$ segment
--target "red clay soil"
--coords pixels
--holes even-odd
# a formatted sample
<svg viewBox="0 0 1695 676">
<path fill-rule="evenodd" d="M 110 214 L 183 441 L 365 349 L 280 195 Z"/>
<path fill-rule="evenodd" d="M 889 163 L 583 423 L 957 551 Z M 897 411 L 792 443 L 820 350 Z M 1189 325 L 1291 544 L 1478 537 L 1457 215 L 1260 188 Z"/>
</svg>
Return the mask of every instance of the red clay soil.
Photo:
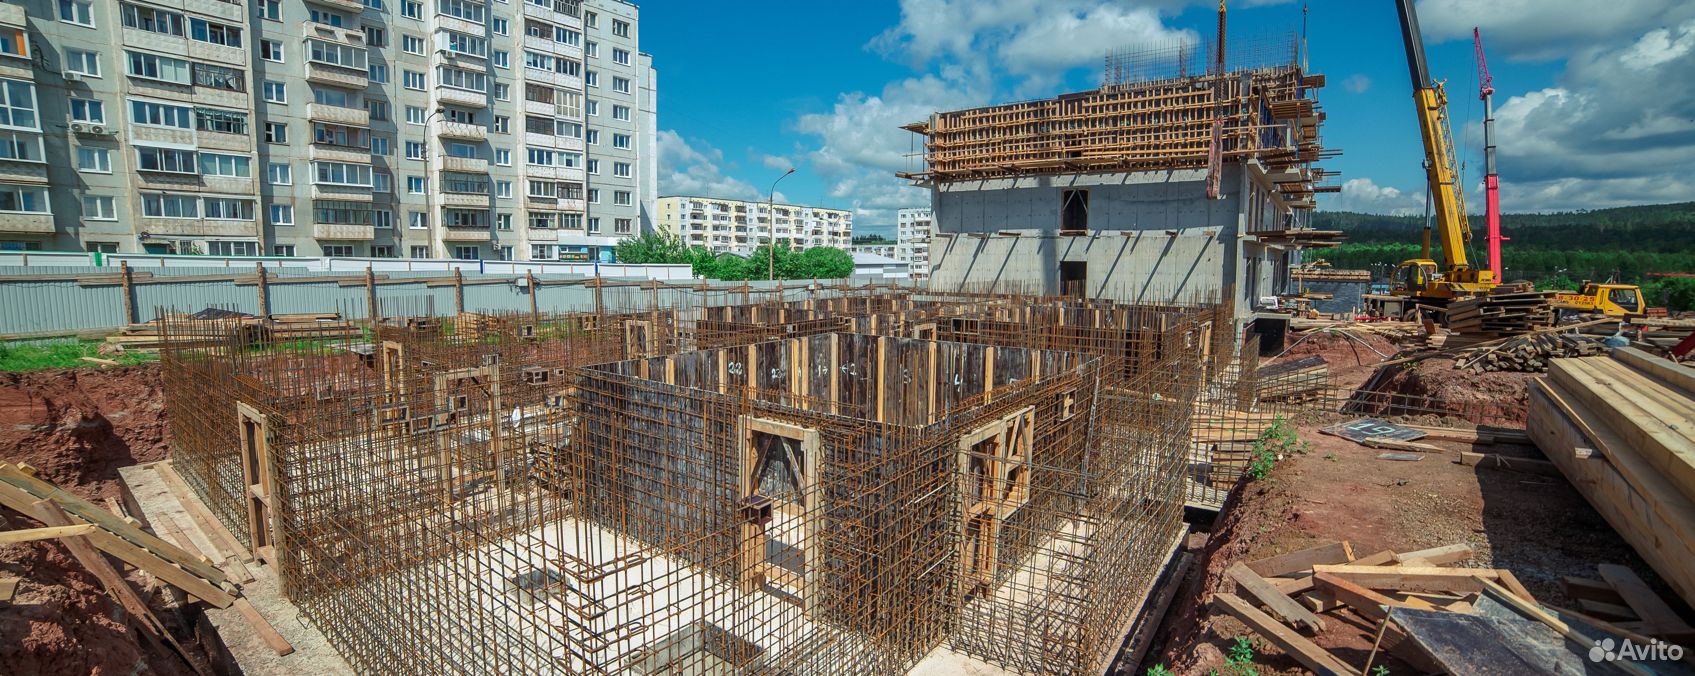
<svg viewBox="0 0 1695 676">
<path fill-rule="evenodd" d="M 1267 480 L 1239 484 L 1212 532 L 1195 571 L 1184 584 L 1160 633 L 1164 643 L 1151 652 L 1146 664 L 1166 664 L 1177 674 L 1204 674 L 1223 665 L 1223 655 L 1237 637 L 1252 637 L 1259 674 L 1304 673 L 1300 666 L 1233 618 L 1209 609 L 1213 593 L 1234 591 L 1224 572 L 1235 562 L 1256 560 L 1337 540 L 1348 540 L 1359 557 L 1384 550 L 1407 551 L 1464 542 L 1477 552 L 1471 565 L 1510 569 L 1541 602 L 1567 608 L 1573 603 L 1558 587 L 1561 575 L 1595 577 L 1597 563 L 1625 563 L 1649 581 L 1668 599 L 1675 599 L 1653 573 L 1563 478 L 1468 467 L 1451 462 L 1468 445 L 1426 441 L 1445 449 L 1416 462 L 1377 460 L 1379 452 L 1342 439 L 1318 434 L 1315 425 L 1301 427 L 1301 437 L 1311 443 L 1311 451 L 1282 461 Z M 1349 664 L 1363 666 L 1372 642 L 1367 623 L 1338 610 L 1315 641 Z M 1391 673 L 1413 673 L 1412 669 L 1391 660 Z"/>
<path fill-rule="evenodd" d="M 1327 364 L 1336 386 L 1349 390 L 1357 388 L 1371 377 L 1380 363 L 1396 356 L 1400 348 L 1382 335 L 1365 331 L 1348 331 L 1345 336 L 1342 330 L 1312 331 L 1290 337 L 1291 347 L 1283 354 L 1267 362 L 1271 364 L 1302 359 L 1315 356 L 1322 358 Z"/>
<path fill-rule="evenodd" d="M 1430 406 L 1465 419 L 1488 419 L 1495 424 L 1523 427 L 1528 409 L 1528 382 L 1541 374 L 1510 372 L 1474 373 L 1459 369 L 1452 359 L 1435 358 L 1391 368 L 1397 370 L 1373 390 L 1428 398 Z"/>
<path fill-rule="evenodd" d="M 41 478 L 99 504 L 118 495 L 118 467 L 163 459 L 168 447 L 158 366 L 149 365 L 105 370 L 84 369 L 0 374 L 0 461 L 33 465 Z M 20 577 L 16 597 L 0 610 L 0 672 L 24 674 L 193 674 L 179 658 L 150 646 L 125 619 L 122 609 L 107 596 L 96 579 L 57 541 L 0 546 L 0 577 Z M 167 623 L 172 623 L 173 614 L 160 612 L 164 601 L 134 573 L 130 579 Z M 1 508 L 5 529 L 39 527 L 38 523 Z M 198 649 L 194 641 L 184 641 L 191 651 Z"/>
</svg>

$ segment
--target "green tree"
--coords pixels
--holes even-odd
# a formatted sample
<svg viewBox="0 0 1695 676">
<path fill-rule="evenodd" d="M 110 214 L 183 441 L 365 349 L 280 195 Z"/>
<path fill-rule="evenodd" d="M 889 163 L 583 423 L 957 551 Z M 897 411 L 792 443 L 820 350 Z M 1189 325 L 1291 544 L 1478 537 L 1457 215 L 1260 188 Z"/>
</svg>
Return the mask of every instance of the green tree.
<svg viewBox="0 0 1695 676">
<path fill-rule="evenodd" d="M 620 242 L 615 249 L 616 258 L 620 263 L 635 264 L 680 264 L 690 262 L 688 249 L 675 234 L 660 232 L 650 232 Z"/>
</svg>

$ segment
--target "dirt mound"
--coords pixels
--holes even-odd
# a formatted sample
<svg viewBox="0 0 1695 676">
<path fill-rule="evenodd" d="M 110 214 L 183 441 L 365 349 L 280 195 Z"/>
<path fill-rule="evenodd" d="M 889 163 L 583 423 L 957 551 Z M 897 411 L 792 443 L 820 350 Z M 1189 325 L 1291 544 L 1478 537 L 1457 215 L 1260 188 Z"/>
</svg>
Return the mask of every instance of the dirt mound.
<svg viewBox="0 0 1695 676">
<path fill-rule="evenodd" d="M 1337 386 L 1350 390 L 1359 387 L 1374 373 L 1379 363 L 1396 355 L 1399 350 L 1396 344 L 1381 335 L 1364 331 L 1347 331 L 1341 329 L 1311 331 L 1293 339 L 1293 346 L 1276 358 L 1268 361 L 1267 365 L 1297 360 L 1317 356 L 1325 361 Z"/>
<path fill-rule="evenodd" d="M 42 478 L 95 501 L 117 496 L 115 484 L 119 467 L 163 459 L 168 451 L 168 431 L 165 424 L 159 369 L 157 364 L 105 370 L 67 370 L 0 374 L 0 460 L 36 466 Z"/>
<path fill-rule="evenodd" d="M 1472 373 L 1458 369 L 1452 360 L 1437 358 L 1409 364 L 1397 370 L 1375 387 L 1374 391 L 1404 396 L 1415 405 L 1430 409 L 1428 413 L 1453 416 L 1460 419 L 1521 427 L 1525 424 L 1528 407 L 1528 382 L 1539 374 L 1511 372 Z"/>
</svg>

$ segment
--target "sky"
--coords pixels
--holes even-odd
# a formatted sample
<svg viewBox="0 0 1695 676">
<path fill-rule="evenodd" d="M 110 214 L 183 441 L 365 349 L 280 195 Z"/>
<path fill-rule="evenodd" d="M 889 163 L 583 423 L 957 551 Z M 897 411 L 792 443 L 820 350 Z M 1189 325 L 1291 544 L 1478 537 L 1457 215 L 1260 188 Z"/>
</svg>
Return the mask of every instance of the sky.
<svg viewBox="0 0 1695 676">
<path fill-rule="evenodd" d="M 928 193 L 894 174 L 919 168 L 919 137 L 899 128 L 934 112 L 1044 97 L 1098 87 L 1109 50 L 1181 43 L 1216 31 L 1216 3 L 1208 0 L 867 0 L 848 2 L 650 0 L 642 3 L 642 49 L 654 55 L 659 75 L 659 193 L 762 200 L 787 168 L 797 172 L 777 185 L 778 201 L 855 210 L 856 233 L 887 233 L 898 208 L 928 205 Z M 1482 115 L 1472 29 L 1480 27 L 1494 84 L 1503 211 L 1552 211 L 1695 200 L 1695 2 L 1674 0 L 1419 0 L 1418 7 L 1433 77 L 1445 80 L 1473 212 L 1482 209 Z M 1320 165 L 1338 172 L 1342 193 L 1321 198 L 1320 209 L 1421 215 L 1425 201 L 1423 159 L 1394 0 L 1228 0 L 1231 38 L 1305 33 L 1309 71 L 1327 75 L 1328 86 L 1317 94 L 1327 116 L 1323 141 L 1343 154 Z"/>
</svg>

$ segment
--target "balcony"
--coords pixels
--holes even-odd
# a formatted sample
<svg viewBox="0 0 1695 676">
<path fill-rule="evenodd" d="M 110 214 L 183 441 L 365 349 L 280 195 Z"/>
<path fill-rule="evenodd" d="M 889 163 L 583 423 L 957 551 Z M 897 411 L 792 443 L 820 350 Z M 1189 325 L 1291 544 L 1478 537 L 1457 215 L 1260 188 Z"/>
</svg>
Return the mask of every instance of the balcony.
<svg viewBox="0 0 1695 676">
<path fill-rule="evenodd" d="M 313 238 L 320 240 L 353 241 L 374 241 L 374 226 L 370 225 L 338 224 L 319 223 L 313 225 Z"/>
<path fill-rule="evenodd" d="M 480 125 L 442 120 L 435 120 L 434 125 L 435 134 L 440 137 L 478 141 L 484 141 L 487 137 L 487 129 Z"/>
<path fill-rule="evenodd" d="M 245 221 L 202 219 L 150 218 L 144 217 L 137 222 L 136 229 L 143 233 L 143 240 L 149 235 L 248 238 L 256 238 L 259 234 L 259 228 L 256 221 Z"/>
<path fill-rule="evenodd" d="M 221 18 L 238 24 L 243 22 L 246 16 L 244 4 L 240 1 L 224 0 L 185 0 L 181 6 L 184 9 L 201 14 Z"/>
<path fill-rule="evenodd" d="M 327 184 L 313 184 L 312 189 L 312 199 L 317 199 L 356 202 L 374 202 L 374 195 L 371 186 L 358 186 Z"/>
<path fill-rule="evenodd" d="M 438 85 L 434 89 L 436 98 L 439 102 L 477 108 L 486 108 L 488 104 L 488 98 L 485 93 Z"/>
<path fill-rule="evenodd" d="M 360 0 L 307 0 L 324 6 L 340 9 L 348 10 L 356 14 L 363 11 L 364 7 Z"/>
<path fill-rule="evenodd" d="M 315 142 L 309 146 L 309 159 L 315 161 L 326 161 L 361 164 L 370 164 L 373 160 L 368 147 L 348 146 Z"/>
<path fill-rule="evenodd" d="M 480 208 L 487 209 L 490 205 L 490 196 L 486 194 L 468 193 L 442 192 L 440 196 L 440 202 L 442 206 L 460 208 Z"/>
<path fill-rule="evenodd" d="M 367 71 L 347 68 L 318 62 L 308 61 L 306 75 L 308 81 L 336 86 L 360 89 L 366 88 L 369 84 Z M 478 105 L 484 103 L 479 100 Z"/>
<path fill-rule="evenodd" d="M 445 227 L 443 231 L 443 242 L 488 242 L 492 240 L 492 233 L 488 227 Z"/>
<path fill-rule="evenodd" d="M 457 157 L 449 155 L 440 155 L 440 169 L 444 171 L 464 173 L 483 174 L 488 173 L 489 165 L 487 159 Z"/>
<path fill-rule="evenodd" d="M 370 118 L 369 111 L 364 108 L 352 108 L 312 102 L 307 104 L 307 118 L 312 121 L 369 128 L 370 124 Z"/>
<path fill-rule="evenodd" d="M 50 213 L 0 213 L 0 234 L 9 235 L 52 235 L 55 231 L 54 216 Z"/>
</svg>

